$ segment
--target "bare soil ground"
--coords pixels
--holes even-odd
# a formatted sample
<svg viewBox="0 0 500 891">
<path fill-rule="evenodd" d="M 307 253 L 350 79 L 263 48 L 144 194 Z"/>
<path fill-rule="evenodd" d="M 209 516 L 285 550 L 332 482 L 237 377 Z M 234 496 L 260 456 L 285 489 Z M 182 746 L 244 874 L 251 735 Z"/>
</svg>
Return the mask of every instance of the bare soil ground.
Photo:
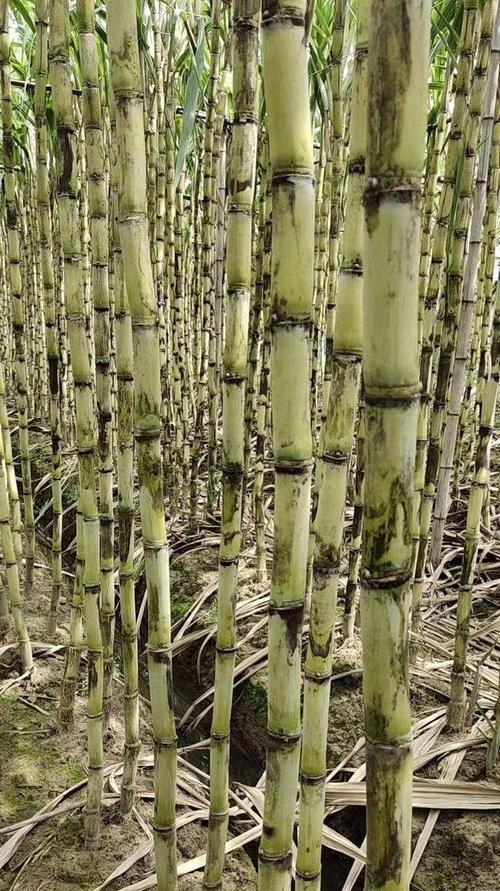
<svg viewBox="0 0 500 891">
<path fill-rule="evenodd" d="M 57 700 L 63 665 L 63 652 L 56 655 L 36 659 L 36 670 L 29 686 L 13 686 L 0 697 L 0 829 L 28 819 L 57 796 L 86 778 L 86 710 L 84 670 L 76 699 L 74 729 L 60 733 L 57 724 Z M 87 849 L 84 843 L 82 806 L 85 791 L 80 788 L 62 802 L 61 806 L 78 804 L 74 810 L 41 823 L 26 834 L 14 854 L 0 872 L 0 891 L 90 891 L 100 885 L 122 862 L 146 843 L 149 839 L 140 823 L 133 816 L 124 818 L 120 814 L 118 801 L 110 796 L 103 809 L 101 833 L 97 849 Z M 37 568 L 33 595 L 27 609 L 29 629 L 34 641 L 43 639 L 50 594 L 50 574 L 47 569 Z M 121 760 L 124 740 L 123 732 L 121 685 L 116 683 L 110 727 L 106 740 L 106 765 L 118 764 Z M 224 887 L 229 891 L 256 886 L 256 877 L 251 861 L 242 850 L 228 856 Z M 194 823 L 183 827 L 178 834 L 179 860 L 188 860 L 204 853 L 206 842 L 206 826 Z M 151 873 L 154 859 L 148 852 L 121 877 L 107 885 L 111 891 L 126 887 Z M 14 648 L 0 657 L 0 688 L 18 673 L 17 656 Z M 150 826 L 152 818 L 152 802 L 138 800 L 136 807 L 142 823 Z M 138 787 L 152 793 L 152 770 L 139 771 Z M 151 751 L 147 712 L 143 708 L 142 735 L 144 751 Z M 201 872 L 181 877 L 180 889 L 201 885 Z M 9 630 L 2 643 L 14 642 L 14 634 Z M 0 835 L 0 848 L 13 836 Z M 61 642 L 66 636 L 65 631 L 58 631 Z"/>
<path fill-rule="evenodd" d="M 76 698 L 74 730 L 60 733 L 57 723 L 57 703 L 65 651 L 43 655 L 51 583 L 50 572 L 40 554 L 33 593 L 26 606 L 29 629 L 37 653 L 35 674 L 28 685 L 4 686 L 19 673 L 15 646 L 2 652 L 1 647 L 16 640 L 11 627 L 0 645 L 0 776 L 0 830 L 27 819 L 69 788 L 86 780 L 85 664 Z M 87 850 L 83 836 L 83 787 L 62 800 L 61 807 L 76 806 L 28 830 L 0 871 L 0 891 L 64 891 L 93 891 L 134 852 L 144 852 L 123 874 L 106 885 L 111 891 L 127 888 L 151 874 L 153 865 L 148 833 L 152 817 L 152 770 L 146 767 L 139 772 L 139 789 L 150 796 L 137 801 L 136 817 L 122 818 L 111 778 L 107 784 L 99 847 Z M 442 811 L 439 815 L 410 887 L 418 891 L 498 891 L 500 870 L 500 820 L 498 812 Z M 332 768 L 349 756 L 363 732 L 361 643 L 359 637 L 345 646 L 338 645 L 332 685 L 328 741 L 328 763 Z M 266 675 L 265 658 L 235 689 L 231 778 L 252 785 L 265 767 Z M 204 632 L 192 646 L 180 651 L 173 662 L 178 717 L 213 683 L 214 639 L 210 632 L 216 619 L 216 595 L 209 594 L 185 634 L 200 628 Z M 212 545 L 178 555 L 172 560 L 171 585 L 173 622 L 182 623 L 200 594 L 215 583 L 217 575 L 217 548 Z M 414 719 L 420 719 L 446 706 L 449 671 L 445 652 L 440 654 L 444 667 L 426 683 L 412 674 L 411 696 Z M 245 850 L 228 855 L 223 891 L 252 891 L 256 886 L 256 841 Z M 265 609 L 257 608 L 238 623 L 241 646 L 238 661 L 250 660 L 266 647 Z M 106 766 L 120 764 L 123 746 L 122 700 L 119 662 L 117 658 L 114 701 L 106 747 Z M 361 847 L 365 834 L 364 807 L 351 806 L 332 814 L 327 824 Z M 342 891 L 354 861 L 347 856 L 324 849 L 323 888 L 327 891 Z M 178 831 L 179 860 L 187 861 L 205 852 L 206 823 L 195 821 Z M 485 780 L 485 744 L 467 750 L 456 779 Z M 265 594 L 266 586 L 255 582 L 251 559 L 243 562 L 239 601 L 254 603 Z M 498 557 L 489 547 L 483 560 L 488 570 L 485 591 L 492 578 L 500 578 Z M 361 748 L 335 778 L 347 781 L 365 757 Z M 66 601 L 62 604 L 57 643 L 63 644 L 67 641 L 69 609 Z M 151 752 L 148 707 L 142 704 L 142 738 L 145 753 Z M 414 810 L 414 840 L 416 844 L 429 812 Z M 181 877 L 181 890 L 201 886 L 201 871 Z M 203 740 L 209 733 L 210 709 L 192 737 Z M 439 778 L 439 762 L 431 762 L 419 775 Z M 483 608 L 479 601 L 477 627 L 491 614 L 491 604 Z M 0 861 L 13 835 L 5 833 L 0 836 Z M 424 648 L 424 660 L 439 660 L 439 649 Z M 350 886 L 357 891 L 363 887 L 363 872 Z M 209 698 L 193 710 L 192 719 L 210 702 Z M 428 630 L 433 632 L 436 615 L 430 612 Z M 446 568 L 452 586 L 457 570 Z M 180 734 L 190 736 L 189 720 Z M 201 764 L 206 768 L 209 754 L 204 751 Z M 443 731 L 440 740 L 454 739 Z M 141 690 L 147 697 L 147 677 Z M 490 780 L 500 783 L 500 772 Z M 138 584 L 138 602 L 143 595 Z"/>
</svg>

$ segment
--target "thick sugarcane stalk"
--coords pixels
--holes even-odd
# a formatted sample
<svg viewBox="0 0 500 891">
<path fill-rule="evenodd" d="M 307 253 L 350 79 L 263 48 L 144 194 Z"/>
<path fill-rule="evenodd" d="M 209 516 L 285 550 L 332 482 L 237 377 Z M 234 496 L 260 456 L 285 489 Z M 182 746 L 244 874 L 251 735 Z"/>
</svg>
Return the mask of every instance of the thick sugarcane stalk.
<svg viewBox="0 0 500 891">
<path fill-rule="evenodd" d="M 427 65 L 430 29 L 430 2 L 406 4 L 405 0 L 384 0 L 372 6 L 368 68 L 368 109 L 367 184 L 364 197 L 366 233 L 365 247 L 364 312 L 365 460 L 364 528 L 361 571 L 362 591 L 361 605 L 367 782 L 367 861 L 365 890 L 408 891 L 410 875 L 412 758 L 408 660 L 408 626 L 412 564 L 412 535 L 411 522 L 416 430 L 420 389 L 418 369 L 418 298 L 421 186 L 426 131 Z"/>
<path fill-rule="evenodd" d="M 68 331 L 71 350 L 71 361 L 75 390 L 76 416 L 76 437 L 78 457 L 80 498 L 83 531 L 83 581 L 88 659 L 88 703 L 87 720 L 89 763 L 89 775 L 85 813 L 86 836 L 88 843 L 96 842 L 99 832 L 103 761 L 102 721 L 103 670 L 99 602 L 100 596 L 99 523 L 95 474 L 96 429 L 93 394 L 94 379 L 88 345 L 82 276 L 80 225 L 78 202 L 77 132 L 74 113 L 69 52 L 69 8 L 67 0 L 51 0 L 49 58 L 51 66 L 52 95 L 59 140 L 57 195 L 63 258 Z"/>
<path fill-rule="evenodd" d="M 81 50 L 83 86 L 82 95 L 89 198 L 90 228 L 90 244 L 92 255 L 91 282 L 91 295 L 93 300 L 97 413 L 98 417 L 99 497 L 101 584 L 101 620 L 103 655 L 103 718 L 105 728 L 109 720 L 112 694 L 115 601 L 114 590 L 114 554 L 112 420 L 110 357 L 111 336 L 108 279 L 108 241 L 107 186 L 105 173 L 103 128 L 95 24 L 94 4 L 89 0 L 77 0 L 78 27 Z"/>
<path fill-rule="evenodd" d="M 144 136 L 143 101 L 135 4 L 129 0 L 112 0 L 108 5 L 108 36 L 111 65 L 111 76 L 116 106 L 117 153 L 119 177 L 119 222 L 125 282 L 132 319 L 135 373 L 134 394 L 134 420 L 148 603 L 148 659 L 155 759 L 155 778 L 154 831 L 157 882 L 159 891 L 170 891 L 177 886 L 177 866 L 175 812 L 176 775 L 176 737 L 173 704 L 170 616 L 169 561 L 163 498 L 163 478 L 161 454 L 161 434 L 162 408 L 157 304 L 150 253 L 146 184 L 146 158 Z"/>
<path fill-rule="evenodd" d="M 8 0 L 2 0 L 0 23 L 1 50 L 0 67 L 2 107 L 4 181 L 7 230 L 7 249 L 9 261 L 10 287 L 12 306 L 12 325 L 14 334 L 16 379 L 16 395 L 19 429 L 19 445 L 22 473 L 22 486 L 24 514 L 25 562 L 25 594 L 29 595 L 32 586 L 35 543 L 35 535 L 28 428 L 28 379 L 27 375 L 23 293 L 23 286 L 21 272 L 21 245 L 19 235 L 19 212 L 16 200 L 16 176 L 14 166 L 14 137 L 12 127 L 12 108 L 10 62 L 10 44 L 8 18 Z M 17 525 L 17 518 L 14 518 L 14 529 Z"/>
<path fill-rule="evenodd" d="M 430 554 L 431 561 L 435 567 L 440 557 L 449 500 L 449 489 L 454 463 L 455 447 L 461 406 L 464 395 L 465 376 L 477 293 L 477 280 L 483 221 L 486 204 L 487 183 L 494 119 L 494 114 L 499 74 L 500 52 L 500 8 L 495 0 L 484 4 L 481 37 L 470 102 L 470 121 L 466 147 L 467 166 L 472 168 L 471 177 L 466 176 L 465 166 L 462 176 L 462 191 L 466 182 L 473 205 L 472 218 L 464 274 L 460 280 L 457 310 L 455 314 L 455 333 L 446 338 L 454 353 L 454 358 L 448 397 L 448 405 L 442 443 L 433 520 Z M 475 155 L 480 144 L 477 174 L 474 190 L 472 186 Z M 446 353 L 444 339 L 441 356 Z M 481 133 L 481 111 L 483 115 L 483 124 Z"/>
<path fill-rule="evenodd" d="M 131 811 L 135 796 L 137 765 L 140 747 L 138 646 L 134 575 L 134 438 L 133 433 L 134 411 L 134 366 L 131 316 L 124 279 L 122 254 L 118 221 L 118 163 L 116 147 L 116 126 L 114 101 L 111 95 L 110 106 L 112 158 L 111 175 L 112 203 L 112 239 L 114 283 L 116 348 L 117 366 L 117 459 L 120 604 L 124 686 L 124 718 L 125 736 L 123 777 L 121 787 L 121 810 L 125 815 Z"/>
<path fill-rule="evenodd" d="M 313 161 L 307 68 L 307 38 L 306 3 L 291 8 L 282 0 L 266 2 L 262 14 L 264 88 L 268 118 L 273 208 L 271 301 L 273 446 L 275 466 L 275 524 L 273 570 L 269 612 L 268 717 L 265 802 L 262 836 L 259 851 L 259 890 L 287 891 L 291 883 L 292 837 L 295 813 L 301 736 L 300 703 L 301 671 L 301 638 L 308 550 L 310 485 L 312 450 L 309 383 L 310 330 L 314 279 L 314 202 Z"/>
<path fill-rule="evenodd" d="M 236 647 L 236 623 L 235 614 L 238 580 L 238 565 L 241 542 L 241 507 L 244 458 L 244 418 L 249 316 L 252 279 L 252 214 L 256 171 L 258 98 L 258 55 L 260 20 L 260 5 L 258 0 L 236 0 L 233 10 L 233 97 L 234 111 L 229 159 L 229 183 L 226 261 L 227 265 L 226 334 L 223 356 L 223 428 L 222 523 L 219 559 L 219 579 L 214 706 L 211 733 L 210 760 L 210 811 L 207 862 L 204 877 L 204 888 L 216 888 L 221 886 L 228 821 L 229 755 L 231 710 Z"/>
</svg>

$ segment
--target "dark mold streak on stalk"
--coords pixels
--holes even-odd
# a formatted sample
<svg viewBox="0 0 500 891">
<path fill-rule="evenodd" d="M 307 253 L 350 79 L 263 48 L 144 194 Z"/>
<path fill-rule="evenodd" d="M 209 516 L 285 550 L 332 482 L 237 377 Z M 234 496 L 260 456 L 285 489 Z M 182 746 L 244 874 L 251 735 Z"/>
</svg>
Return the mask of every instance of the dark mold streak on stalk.
<svg viewBox="0 0 500 891">
<path fill-rule="evenodd" d="M 332 644 L 333 633 L 331 630 L 325 642 L 320 642 L 315 639 L 313 631 L 311 631 L 310 634 L 309 642 L 312 654 L 316 657 L 325 659 L 329 656 Z M 328 675 L 328 679 L 331 675 Z"/>
<path fill-rule="evenodd" d="M 401 139 L 401 129 L 404 119 L 403 110 L 407 101 L 407 91 L 412 62 L 410 37 L 411 33 L 410 22 L 407 7 L 407 0 L 397 5 L 401 12 L 400 19 L 395 15 L 391 17 L 385 14 L 384 3 L 380 4 L 382 8 L 378 14 L 374 11 L 376 26 L 381 32 L 377 42 L 377 49 L 380 54 L 375 60 L 373 70 L 377 72 L 377 77 L 371 84 L 372 112 L 369 118 L 369 136 L 368 145 L 372 147 L 372 167 L 374 161 L 378 165 L 393 154 Z M 391 56 L 396 50 L 399 64 L 395 65 Z"/>
<path fill-rule="evenodd" d="M 60 153 L 59 158 L 59 191 L 61 195 L 67 195 L 76 199 L 75 191 L 72 182 L 74 170 L 74 157 L 73 142 L 74 136 L 73 131 L 61 127 L 58 128 Z"/>
</svg>

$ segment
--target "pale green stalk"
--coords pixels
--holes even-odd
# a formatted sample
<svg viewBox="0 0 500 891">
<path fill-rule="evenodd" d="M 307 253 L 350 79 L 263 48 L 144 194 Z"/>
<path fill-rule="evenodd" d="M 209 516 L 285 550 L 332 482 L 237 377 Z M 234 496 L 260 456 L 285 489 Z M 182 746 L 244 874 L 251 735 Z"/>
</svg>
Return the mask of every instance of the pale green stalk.
<svg viewBox="0 0 500 891">
<path fill-rule="evenodd" d="M 361 578 L 362 585 L 361 608 L 365 728 L 367 808 L 367 844 L 366 891 L 408 891 L 410 874 L 412 795 L 412 758 L 408 658 L 408 625 L 412 568 L 412 533 L 411 522 L 418 402 L 420 390 L 418 360 L 418 299 L 421 187 L 425 143 L 429 38 L 430 32 L 430 2 L 406 4 L 406 0 L 381 0 L 372 6 L 368 68 L 368 103 L 367 184 L 364 197 L 366 225 L 364 283 L 365 470 L 364 525 Z"/>
<path fill-rule="evenodd" d="M 19 448 L 21 461 L 24 514 L 25 554 L 25 592 L 27 596 L 32 588 L 35 542 L 35 535 L 28 428 L 28 390 L 29 384 L 27 371 L 23 287 L 21 271 L 21 247 L 19 233 L 20 218 L 16 200 L 16 176 L 14 166 L 14 136 L 13 132 L 10 63 L 10 44 L 8 18 L 8 0 L 3 0 L 0 8 L 1 46 L 0 66 L 2 105 L 4 179 L 7 231 L 7 245 L 8 251 L 12 308 L 12 324 L 14 335 L 16 379 L 16 397 L 19 427 Z M 14 522 L 17 527 L 16 516 Z"/>
<path fill-rule="evenodd" d="M 262 12 L 263 67 L 272 175 L 272 262 L 270 323 L 272 334 L 271 361 L 275 497 L 273 574 L 269 608 L 268 715 L 265 802 L 259 857 L 259 891 L 288 891 L 291 883 L 292 837 L 295 816 L 301 733 L 300 697 L 301 685 L 301 643 L 309 536 L 309 514 L 312 449 L 310 409 L 310 333 L 314 279 L 314 173 L 307 65 L 307 10 L 305 2 L 292 9 L 282 0 L 276 3 L 265 1 Z"/>
<path fill-rule="evenodd" d="M 217 888 L 222 884 L 224 853 L 228 824 L 229 762 L 230 727 L 236 645 L 236 619 L 235 615 L 238 580 L 238 565 L 241 540 L 241 507 L 244 460 L 244 419 L 249 317 L 252 276 L 252 214 L 256 172 L 258 96 L 258 62 L 260 5 L 258 0 L 235 0 L 233 35 L 233 104 L 234 110 L 229 158 L 229 189 L 226 257 L 227 287 L 222 389 L 223 401 L 223 432 L 222 523 L 219 562 L 218 616 L 217 629 L 214 706 L 211 733 L 210 760 L 210 808 L 207 862 L 204 875 L 204 888 Z"/>
<path fill-rule="evenodd" d="M 78 457 L 80 502 L 83 524 L 83 547 L 83 576 L 88 664 L 88 698 L 87 721 L 89 768 L 85 814 L 86 839 L 89 844 L 96 843 L 99 834 L 103 762 L 102 719 L 103 673 L 101 633 L 99 610 L 100 590 L 99 523 L 95 474 L 96 429 L 93 397 L 94 381 L 93 370 L 89 353 L 82 277 L 81 226 L 77 195 L 79 182 L 77 160 L 77 132 L 74 112 L 69 52 L 70 18 L 67 0 L 51 0 L 49 55 L 51 70 L 53 104 L 59 140 L 57 196 L 64 268 L 64 278 L 68 328 L 75 393 L 76 415 L 76 441 Z"/>
<path fill-rule="evenodd" d="M 175 811 L 176 785 L 176 739 L 173 700 L 170 616 L 169 561 L 163 498 L 163 475 L 161 453 L 161 431 L 162 407 L 157 303 L 150 252 L 142 87 L 135 4 L 130 0 L 110 0 L 108 7 L 108 41 L 111 65 L 111 77 L 116 107 L 117 156 L 119 179 L 119 223 L 125 282 L 132 320 L 135 374 L 134 393 L 134 419 L 142 530 L 148 598 L 148 657 L 155 764 L 155 796 L 153 821 L 157 883 L 159 891 L 173 891 L 177 885 L 177 865 Z"/>
<path fill-rule="evenodd" d="M 114 617 L 115 613 L 114 568 L 113 478 L 111 380 L 110 369 L 110 346 L 111 340 L 108 277 L 108 195 L 104 161 L 104 146 L 98 59 L 95 29 L 95 13 L 93 0 L 77 0 L 78 27 L 81 51 L 83 86 L 83 115 L 89 195 L 91 266 L 91 296 L 93 301 L 96 387 L 98 422 L 99 492 L 101 598 L 101 623 L 103 647 L 103 711 L 104 727 L 108 724 L 111 707 L 114 652 Z"/>
<path fill-rule="evenodd" d="M 433 521 L 430 557 L 434 567 L 440 558 L 446 517 L 448 511 L 450 482 L 454 464 L 455 447 L 461 407 L 464 395 L 465 375 L 477 294 L 477 279 L 483 220 L 486 205 L 487 175 L 492 138 L 495 104 L 499 75 L 500 53 L 500 14 L 497 0 L 490 0 L 484 4 L 480 44 L 469 105 L 470 117 L 460 195 L 462 204 L 465 191 L 474 211 L 468 210 L 468 223 L 465 227 L 465 238 L 469 232 L 467 255 L 458 285 L 457 305 L 453 308 L 450 294 L 448 310 L 455 309 L 453 322 L 450 311 L 445 317 L 445 323 L 449 318 L 449 329 L 453 324 L 454 332 L 444 329 L 441 356 L 445 357 L 447 346 L 452 353 L 453 365 L 449 387 L 447 409 L 441 449 Z M 479 155 L 475 185 L 473 188 L 475 159 L 479 148 Z M 454 290 L 450 270 L 448 274 L 450 293 Z M 484 117 L 481 133 L 481 113 Z"/>
</svg>

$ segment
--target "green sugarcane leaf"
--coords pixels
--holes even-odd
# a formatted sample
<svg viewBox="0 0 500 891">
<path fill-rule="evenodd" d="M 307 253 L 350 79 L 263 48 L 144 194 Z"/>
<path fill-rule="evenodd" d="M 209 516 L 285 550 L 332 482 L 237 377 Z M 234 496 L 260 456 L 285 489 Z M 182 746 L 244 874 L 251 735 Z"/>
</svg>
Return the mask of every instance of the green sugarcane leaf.
<svg viewBox="0 0 500 891">
<path fill-rule="evenodd" d="M 168 47 L 168 52 L 166 70 L 166 77 L 167 83 L 172 67 L 172 62 L 175 45 L 175 34 L 178 21 L 185 8 L 185 3 L 181 2 L 172 13 L 169 32 Z"/>
<path fill-rule="evenodd" d="M 200 79 L 204 58 L 204 19 L 202 19 L 199 26 L 196 50 L 194 57 L 194 63 L 189 75 L 186 88 L 183 121 L 175 167 L 174 182 L 177 187 L 186 157 L 189 143 L 192 134 L 195 121 L 200 91 Z"/>
<path fill-rule="evenodd" d="M 12 13 L 17 17 L 21 17 L 26 23 L 32 32 L 36 31 L 33 17 L 27 5 L 21 0 L 14 0 L 11 5 Z"/>
</svg>

